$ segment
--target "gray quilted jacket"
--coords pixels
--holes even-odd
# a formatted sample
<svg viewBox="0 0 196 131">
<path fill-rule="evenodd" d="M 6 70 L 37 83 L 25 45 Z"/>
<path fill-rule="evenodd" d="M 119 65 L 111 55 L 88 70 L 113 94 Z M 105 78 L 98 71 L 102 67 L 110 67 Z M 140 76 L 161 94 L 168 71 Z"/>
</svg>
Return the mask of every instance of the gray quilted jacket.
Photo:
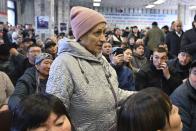
<svg viewBox="0 0 196 131">
<path fill-rule="evenodd" d="M 108 131 L 111 127 L 116 125 L 116 105 L 113 93 L 111 88 L 113 88 L 116 95 L 117 101 L 119 105 L 122 102 L 130 95 L 135 92 L 130 92 L 119 89 L 118 86 L 117 77 L 114 69 L 110 65 L 107 60 L 103 58 L 101 54 L 97 58 L 89 52 L 82 46 L 78 43 L 68 39 L 64 39 L 59 41 L 59 55 L 54 61 L 51 67 L 49 74 L 49 78 L 47 84 L 46 92 L 54 95 L 58 97 L 63 101 L 65 106 L 67 107 L 71 117 L 73 124 L 77 131 Z"/>
</svg>

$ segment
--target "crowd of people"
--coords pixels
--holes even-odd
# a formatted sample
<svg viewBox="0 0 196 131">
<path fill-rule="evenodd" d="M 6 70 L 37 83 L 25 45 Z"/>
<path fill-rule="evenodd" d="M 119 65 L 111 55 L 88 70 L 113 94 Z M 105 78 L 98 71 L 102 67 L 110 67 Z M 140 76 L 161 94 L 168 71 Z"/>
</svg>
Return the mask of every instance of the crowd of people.
<svg viewBox="0 0 196 131">
<path fill-rule="evenodd" d="M 103 15 L 91 9 L 79 6 L 74 6 L 70 11 L 70 17 L 71 31 L 67 36 L 64 32 L 59 34 L 55 29 L 55 35 L 43 41 L 36 33 L 32 26 L 9 26 L 0 22 L 0 125 L 0 129 L 15 131 L 38 131 L 42 130 L 59 131 L 162 131 L 194 131 L 196 127 L 196 53 L 196 14 L 192 24 L 192 29 L 184 31 L 180 20 L 174 21 L 171 30 L 166 26 L 159 28 L 158 22 L 152 22 L 152 26 L 141 30 L 136 26 L 124 29 L 116 28 L 110 31 L 107 27 L 107 21 Z"/>
</svg>

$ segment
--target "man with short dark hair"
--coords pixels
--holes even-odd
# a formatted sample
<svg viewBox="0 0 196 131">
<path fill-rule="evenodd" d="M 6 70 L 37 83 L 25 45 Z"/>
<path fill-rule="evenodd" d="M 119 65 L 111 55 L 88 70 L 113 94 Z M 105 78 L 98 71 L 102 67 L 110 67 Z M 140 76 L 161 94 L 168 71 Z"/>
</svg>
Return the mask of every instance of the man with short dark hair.
<svg viewBox="0 0 196 131">
<path fill-rule="evenodd" d="M 159 48 L 154 49 L 152 57 L 152 62 L 151 60 L 150 64 L 147 64 L 141 68 L 139 72 L 136 75 L 135 86 L 136 90 L 141 90 L 148 87 L 155 87 L 159 88 L 169 95 L 170 95 L 180 83 L 172 74 L 168 67 L 167 62 L 168 58 L 166 49 L 162 47 L 157 47 Z"/>
<path fill-rule="evenodd" d="M 179 86 L 171 95 L 171 99 L 173 104 L 177 106 L 180 110 L 180 113 L 179 111 L 183 124 L 183 131 L 195 131 L 196 127 L 196 91 L 196 61 L 193 61 L 190 67 L 188 80 Z"/>
<path fill-rule="evenodd" d="M 149 30 L 146 35 L 145 40 L 146 45 L 147 43 L 147 47 L 150 51 L 154 51 L 154 50 L 157 46 L 159 43 L 164 42 L 164 34 L 162 30 L 158 27 L 158 23 L 157 22 L 153 22 L 152 25 L 152 29 Z"/>
</svg>

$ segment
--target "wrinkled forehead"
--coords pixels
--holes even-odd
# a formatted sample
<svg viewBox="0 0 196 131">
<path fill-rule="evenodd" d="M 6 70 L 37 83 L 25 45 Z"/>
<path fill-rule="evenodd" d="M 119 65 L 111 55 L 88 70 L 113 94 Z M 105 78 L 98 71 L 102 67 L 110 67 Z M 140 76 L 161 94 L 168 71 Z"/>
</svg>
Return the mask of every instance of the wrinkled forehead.
<svg viewBox="0 0 196 131">
<path fill-rule="evenodd" d="M 102 22 L 103 23 L 100 23 L 93 27 L 90 31 L 91 33 L 91 31 L 102 30 L 106 30 L 106 23 Z"/>
</svg>

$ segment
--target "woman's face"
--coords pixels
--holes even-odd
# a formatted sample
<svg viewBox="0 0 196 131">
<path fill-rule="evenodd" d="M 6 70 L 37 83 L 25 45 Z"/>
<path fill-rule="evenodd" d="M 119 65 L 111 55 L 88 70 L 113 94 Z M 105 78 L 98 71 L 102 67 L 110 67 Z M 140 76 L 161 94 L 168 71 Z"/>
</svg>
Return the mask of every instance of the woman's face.
<svg viewBox="0 0 196 131">
<path fill-rule="evenodd" d="M 44 76 L 48 76 L 49 74 L 50 67 L 53 61 L 54 60 L 48 59 L 44 59 L 40 64 L 36 65 L 36 67 L 40 74 Z"/>
<path fill-rule="evenodd" d="M 108 42 L 107 42 L 103 44 L 102 49 L 102 54 L 110 55 L 112 51 L 112 45 Z"/>
<path fill-rule="evenodd" d="M 105 35 L 106 25 L 105 23 L 101 23 L 99 24 L 91 29 L 91 30 L 80 38 L 81 41 L 80 42 L 81 45 L 83 46 L 90 52 L 94 55 L 96 56 L 101 53 L 102 49 L 102 46 L 103 44 L 106 40 Z"/>
<path fill-rule="evenodd" d="M 38 128 L 30 129 L 27 131 L 71 131 L 71 125 L 68 119 L 65 115 L 61 115 L 59 118 L 55 113 L 51 113 L 49 117 L 46 121 L 47 122 L 45 122 L 41 124 L 40 125 Z"/>
<path fill-rule="evenodd" d="M 124 52 L 124 61 L 126 62 L 130 62 L 132 58 L 132 50 L 130 49 L 126 49 Z"/>
<path fill-rule="evenodd" d="M 135 53 L 139 55 L 140 56 L 144 55 L 144 47 L 142 46 L 140 46 L 135 49 Z"/>
<path fill-rule="evenodd" d="M 165 131 L 181 131 L 183 126 L 181 120 L 179 113 L 178 114 L 179 111 L 178 106 L 177 108 L 174 104 L 172 107 L 171 113 L 170 111 L 169 121 L 170 119 L 170 124 L 169 126 L 168 121 L 164 129 L 162 130 Z"/>
</svg>

